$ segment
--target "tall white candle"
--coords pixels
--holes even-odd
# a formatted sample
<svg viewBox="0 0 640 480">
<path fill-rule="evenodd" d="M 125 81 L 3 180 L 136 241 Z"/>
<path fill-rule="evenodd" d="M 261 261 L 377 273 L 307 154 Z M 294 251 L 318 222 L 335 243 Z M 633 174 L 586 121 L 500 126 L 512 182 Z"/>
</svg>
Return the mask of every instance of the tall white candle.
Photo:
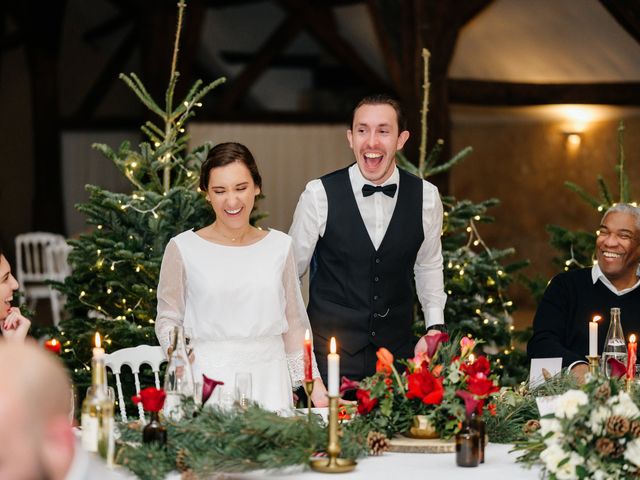
<svg viewBox="0 0 640 480">
<path fill-rule="evenodd" d="M 93 358 L 99 358 L 103 356 L 104 356 L 105 352 L 103 348 L 101 348 L 101 341 L 100 334 L 96 331 L 95 338 L 95 346 L 93 349 Z"/>
<path fill-rule="evenodd" d="M 328 364 L 328 395 L 331 397 L 339 397 L 339 380 L 340 376 L 339 369 L 339 362 L 340 358 L 336 351 L 336 342 L 335 337 L 331 337 L 330 344 L 330 353 L 327 358 Z"/>
<path fill-rule="evenodd" d="M 598 356 L 598 321 L 602 318 L 597 315 L 593 317 L 592 322 L 589 322 L 589 356 Z"/>
</svg>

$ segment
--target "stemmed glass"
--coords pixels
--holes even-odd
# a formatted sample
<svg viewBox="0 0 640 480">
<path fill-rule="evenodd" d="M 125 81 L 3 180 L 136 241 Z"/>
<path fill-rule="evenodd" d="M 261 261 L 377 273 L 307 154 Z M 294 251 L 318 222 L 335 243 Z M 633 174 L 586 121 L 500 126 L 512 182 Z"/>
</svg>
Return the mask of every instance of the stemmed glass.
<svg viewBox="0 0 640 480">
<path fill-rule="evenodd" d="M 244 409 L 248 407 L 251 400 L 252 394 L 252 378 L 251 373 L 247 372 L 237 372 L 235 378 L 235 385 L 236 401 L 239 406 Z"/>
</svg>

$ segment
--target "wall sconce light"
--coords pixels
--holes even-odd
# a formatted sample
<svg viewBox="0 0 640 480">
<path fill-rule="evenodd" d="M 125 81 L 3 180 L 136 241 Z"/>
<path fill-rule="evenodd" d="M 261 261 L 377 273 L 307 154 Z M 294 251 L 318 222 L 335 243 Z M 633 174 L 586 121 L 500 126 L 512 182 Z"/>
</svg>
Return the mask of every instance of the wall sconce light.
<svg viewBox="0 0 640 480">
<path fill-rule="evenodd" d="M 583 132 L 563 132 L 566 138 L 565 139 L 567 146 L 573 148 L 578 148 L 582 142 L 582 138 Z"/>
</svg>

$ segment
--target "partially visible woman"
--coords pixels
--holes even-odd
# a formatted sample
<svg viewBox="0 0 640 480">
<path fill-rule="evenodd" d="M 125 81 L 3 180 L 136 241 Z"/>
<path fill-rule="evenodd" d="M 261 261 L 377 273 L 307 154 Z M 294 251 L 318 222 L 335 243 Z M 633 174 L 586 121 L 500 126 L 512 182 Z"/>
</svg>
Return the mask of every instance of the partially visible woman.
<svg viewBox="0 0 640 480">
<path fill-rule="evenodd" d="M 214 223 L 197 231 L 189 230 L 171 239 L 165 250 L 159 279 L 157 316 L 155 330 L 161 344 L 166 351 L 169 346 L 170 333 L 175 325 L 182 325 L 190 331 L 194 355 L 193 371 L 197 381 L 203 374 L 225 383 L 223 389 L 233 391 L 236 373 L 247 372 L 252 374 L 252 399 L 267 409 L 277 411 L 292 408 L 292 389 L 301 385 L 304 379 L 303 346 L 305 332 L 310 326 L 297 278 L 291 238 L 287 234 L 274 230 L 265 231 L 252 226 L 249 221 L 256 197 L 261 192 L 261 178 L 253 156 L 244 145 L 229 142 L 217 145 L 211 150 L 201 169 L 200 186 L 216 215 Z M 316 406 L 326 406 L 329 402 L 313 356 L 314 384 L 312 400 Z"/>
<path fill-rule="evenodd" d="M 19 308 L 10 306 L 13 299 L 13 294 L 18 288 L 18 283 L 11 272 L 11 268 L 2 250 L 2 245 L 0 245 L 0 329 L 2 336 L 6 341 L 17 342 L 22 342 L 26 336 L 31 324 L 31 322 L 21 314 Z"/>
</svg>

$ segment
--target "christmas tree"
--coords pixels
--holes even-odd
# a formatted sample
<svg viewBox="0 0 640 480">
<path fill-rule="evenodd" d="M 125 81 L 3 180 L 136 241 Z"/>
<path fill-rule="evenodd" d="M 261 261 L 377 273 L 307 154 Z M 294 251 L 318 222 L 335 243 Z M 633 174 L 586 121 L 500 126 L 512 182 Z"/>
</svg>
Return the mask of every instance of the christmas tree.
<svg viewBox="0 0 640 480">
<path fill-rule="evenodd" d="M 493 218 L 486 211 L 500 202 L 496 199 L 489 199 L 479 203 L 474 203 L 468 200 L 458 200 L 452 196 L 442 196 L 444 214 L 442 240 L 445 290 L 448 296 L 445 308 L 445 322 L 450 332 L 485 340 L 484 350 L 499 364 L 503 384 L 511 384 L 521 381 L 526 375 L 528 365 L 525 352 L 515 347 L 514 329 L 511 314 L 515 308 L 506 291 L 513 280 L 512 274 L 527 265 L 527 261 L 505 262 L 506 258 L 514 253 L 513 249 L 492 249 L 483 241 L 478 229 L 478 224 L 494 222 Z M 423 179 L 449 170 L 472 152 L 472 147 L 467 147 L 447 161 L 438 164 L 443 144 L 440 140 L 430 152 L 426 154 L 426 116 L 428 104 L 428 73 L 426 69 L 428 52 L 423 50 L 425 63 L 420 154 L 417 162 L 412 163 L 400 153 L 398 157 L 398 166 Z M 424 320 L 421 316 L 421 310 L 416 302 L 416 332 L 424 331 Z"/>
<path fill-rule="evenodd" d="M 157 344 L 153 323 L 156 315 L 156 291 L 163 251 L 170 238 L 187 229 L 204 227 L 213 221 L 213 211 L 197 188 L 200 166 L 212 146 L 208 143 L 188 151 L 185 126 L 207 93 L 223 82 L 224 77 L 205 85 L 199 79 L 181 101 L 175 101 L 174 93 L 179 77 L 176 66 L 182 20 L 185 4 L 181 1 L 178 5 L 178 24 L 168 86 L 162 107 L 151 97 L 140 79 L 134 74 L 119 76 L 158 120 L 145 122 L 141 129 L 146 138 L 135 150 L 129 142 L 124 142 L 115 150 L 104 144 L 92 145 L 115 164 L 132 186 L 131 194 L 114 193 L 93 185 L 87 186 L 89 201 L 76 207 L 86 215 L 86 222 L 94 227 L 91 232 L 69 241 L 73 248 L 69 256 L 72 274 L 57 288 L 67 296 L 66 308 L 69 318 L 61 323 L 60 332 L 50 331 L 49 335 L 62 335 L 63 357 L 74 373 L 74 381 L 81 392 L 87 382 L 93 334 L 96 330 L 101 333 L 109 351 L 141 344 Z"/>
</svg>

